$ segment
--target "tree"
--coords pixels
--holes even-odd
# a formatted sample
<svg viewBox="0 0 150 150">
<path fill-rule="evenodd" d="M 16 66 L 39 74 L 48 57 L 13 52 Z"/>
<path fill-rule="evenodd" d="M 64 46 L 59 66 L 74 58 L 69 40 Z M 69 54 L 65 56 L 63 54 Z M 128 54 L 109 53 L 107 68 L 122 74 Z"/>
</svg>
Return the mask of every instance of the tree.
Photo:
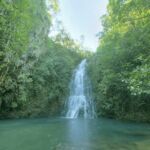
<svg viewBox="0 0 150 150">
<path fill-rule="evenodd" d="M 96 53 L 90 61 L 89 72 L 93 81 L 93 85 L 95 93 L 96 100 L 99 114 L 100 114 L 116 118 L 124 118 L 133 120 L 137 120 L 150 121 L 148 107 L 150 107 L 150 103 L 148 100 L 150 97 L 149 89 L 150 87 L 149 70 L 150 66 L 149 57 L 150 53 L 149 49 L 150 45 L 149 39 L 150 33 L 150 20 L 149 22 L 150 11 L 149 10 L 150 2 L 146 0 L 147 1 L 137 0 L 138 1 L 130 0 L 110 0 L 108 6 L 108 14 L 103 16 L 102 18 L 104 30 L 101 34 L 100 40 L 100 44 L 98 48 Z"/>
</svg>

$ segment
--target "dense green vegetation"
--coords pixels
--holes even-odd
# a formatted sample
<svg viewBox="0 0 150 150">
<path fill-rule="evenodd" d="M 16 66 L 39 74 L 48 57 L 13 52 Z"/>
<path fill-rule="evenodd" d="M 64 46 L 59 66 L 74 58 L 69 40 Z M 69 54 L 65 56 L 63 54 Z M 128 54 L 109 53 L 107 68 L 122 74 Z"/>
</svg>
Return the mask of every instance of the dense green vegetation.
<svg viewBox="0 0 150 150">
<path fill-rule="evenodd" d="M 109 0 L 108 8 L 108 13 L 102 17 L 103 27 L 103 32 L 99 34 L 99 46 L 96 52 L 92 56 L 90 52 L 84 53 L 80 45 L 75 42 L 63 28 L 59 29 L 57 35 L 48 37 L 49 31 L 53 30 L 52 25 L 52 21 L 59 8 L 57 0 L 43 0 L 1 0 L 0 3 L 0 118 L 12 117 L 22 117 L 56 115 L 61 113 L 66 98 L 68 94 L 68 86 L 73 70 L 83 57 L 88 57 L 89 64 L 88 71 L 92 81 L 97 114 L 100 115 L 114 118 L 141 121 L 150 121 L 150 34 L 150 0 Z"/>
<path fill-rule="evenodd" d="M 93 82 L 93 86 L 95 97 L 98 115 L 108 116 L 109 117 L 125 119 L 143 121 L 150 121 L 150 0 L 109 0 L 108 13 L 102 18 L 104 30 L 100 35 L 100 45 L 97 50 L 96 54 L 89 60 L 89 72 Z"/>
<path fill-rule="evenodd" d="M 68 92 L 68 84 L 73 70 L 76 65 L 81 59 L 82 55 L 76 45 L 68 35 L 64 33 L 65 36 L 60 37 L 58 41 L 48 38 L 48 33 L 51 26 L 52 14 L 56 13 L 58 9 L 58 5 L 56 0 L 49 1 L 49 8 L 50 10 L 48 14 L 47 7 L 45 1 L 41 0 L 1 0 L 0 3 L 0 72 L 0 118 L 11 117 L 24 117 L 46 115 L 55 115 L 60 112 L 62 107 L 64 103 L 64 99 Z M 69 45 L 70 41 L 72 42 L 72 46 Z"/>
</svg>

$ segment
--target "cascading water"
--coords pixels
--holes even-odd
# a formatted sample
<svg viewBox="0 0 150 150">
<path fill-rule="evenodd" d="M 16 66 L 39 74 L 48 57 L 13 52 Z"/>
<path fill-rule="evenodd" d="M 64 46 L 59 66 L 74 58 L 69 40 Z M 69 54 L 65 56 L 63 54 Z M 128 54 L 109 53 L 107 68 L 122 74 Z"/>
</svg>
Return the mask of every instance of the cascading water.
<svg viewBox="0 0 150 150">
<path fill-rule="evenodd" d="M 68 110 L 66 116 L 68 118 L 76 118 L 81 116 L 85 118 L 94 118 L 95 114 L 94 106 L 92 101 L 91 86 L 90 81 L 87 76 L 86 71 L 86 67 L 87 63 L 85 58 L 78 66 L 77 69 L 75 69 L 72 80 L 70 86 L 70 95 L 68 99 L 67 104 Z"/>
</svg>

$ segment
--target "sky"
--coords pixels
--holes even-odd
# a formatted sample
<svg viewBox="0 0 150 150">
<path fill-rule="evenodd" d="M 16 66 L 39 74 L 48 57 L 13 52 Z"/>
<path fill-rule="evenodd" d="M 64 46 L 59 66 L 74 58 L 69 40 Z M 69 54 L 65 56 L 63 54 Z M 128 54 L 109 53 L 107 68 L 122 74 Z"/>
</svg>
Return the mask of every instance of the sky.
<svg viewBox="0 0 150 150">
<path fill-rule="evenodd" d="M 62 21 L 63 25 L 72 38 L 76 40 L 81 41 L 81 37 L 82 35 L 84 36 L 84 40 L 83 45 L 93 51 L 95 51 L 98 45 L 98 37 L 96 37 L 96 34 L 101 31 L 102 31 L 102 27 L 100 19 L 100 17 L 106 13 L 106 7 L 108 3 L 108 0 L 59 0 L 60 9 L 59 18 Z"/>
</svg>

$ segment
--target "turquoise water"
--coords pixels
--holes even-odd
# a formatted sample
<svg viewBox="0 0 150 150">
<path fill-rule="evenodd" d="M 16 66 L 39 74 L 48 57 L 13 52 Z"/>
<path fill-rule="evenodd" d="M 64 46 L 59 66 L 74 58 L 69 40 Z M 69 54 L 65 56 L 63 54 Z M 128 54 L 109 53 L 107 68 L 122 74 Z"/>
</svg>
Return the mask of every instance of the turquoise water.
<svg viewBox="0 0 150 150">
<path fill-rule="evenodd" d="M 144 124 L 130 123 L 101 118 L 102 119 L 73 119 L 57 118 L 53 119 L 48 117 L 47 119 L 36 119 L 16 120 L 12 120 L 0 121 L 0 150 L 150 150 L 150 124 Z"/>
</svg>

